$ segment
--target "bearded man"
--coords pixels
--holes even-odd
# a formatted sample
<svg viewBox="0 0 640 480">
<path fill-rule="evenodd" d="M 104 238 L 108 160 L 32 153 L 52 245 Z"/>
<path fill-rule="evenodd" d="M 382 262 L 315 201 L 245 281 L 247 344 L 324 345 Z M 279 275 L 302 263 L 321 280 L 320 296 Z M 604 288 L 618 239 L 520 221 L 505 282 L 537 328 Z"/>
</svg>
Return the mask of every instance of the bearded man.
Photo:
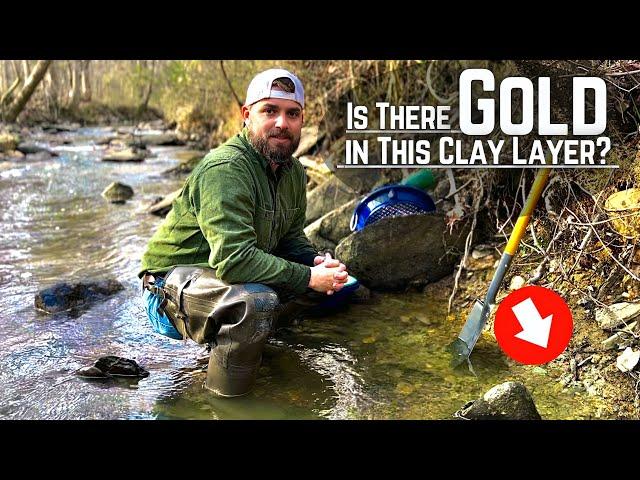
<svg viewBox="0 0 640 480">
<path fill-rule="evenodd" d="M 245 126 L 241 132 L 207 154 L 190 175 L 165 220 L 150 240 L 142 259 L 139 276 L 142 280 L 146 312 L 155 331 L 175 339 L 190 339 L 211 347 L 206 387 L 220 396 L 231 397 L 247 394 L 254 383 L 267 337 L 279 326 L 343 287 L 348 278 L 346 266 L 328 255 L 319 255 L 303 232 L 306 213 L 306 177 L 303 166 L 293 155 L 299 144 L 304 116 L 304 88 L 297 76 L 283 69 L 270 69 L 259 74 L 250 82 L 242 112 Z"/>
</svg>

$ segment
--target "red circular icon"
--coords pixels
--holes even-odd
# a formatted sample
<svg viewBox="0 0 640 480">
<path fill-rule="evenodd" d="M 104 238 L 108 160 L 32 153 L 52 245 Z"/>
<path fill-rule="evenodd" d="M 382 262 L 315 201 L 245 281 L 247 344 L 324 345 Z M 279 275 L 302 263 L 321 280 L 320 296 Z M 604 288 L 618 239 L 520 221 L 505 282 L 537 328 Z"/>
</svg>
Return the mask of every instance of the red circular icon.
<svg viewBox="0 0 640 480">
<path fill-rule="evenodd" d="M 528 286 L 510 293 L 500 304 L 497 310 L 494 326 L 495 335 L 498 343 L 506 355 L 518 362 L 531 365 L 545 364 L 553 360 L 563 352 L 567 346 L 571 337 L 573 329 L 573 324 L 571 311 L 562 297 L 552 290 L 538 286 Z"/>
</svg>

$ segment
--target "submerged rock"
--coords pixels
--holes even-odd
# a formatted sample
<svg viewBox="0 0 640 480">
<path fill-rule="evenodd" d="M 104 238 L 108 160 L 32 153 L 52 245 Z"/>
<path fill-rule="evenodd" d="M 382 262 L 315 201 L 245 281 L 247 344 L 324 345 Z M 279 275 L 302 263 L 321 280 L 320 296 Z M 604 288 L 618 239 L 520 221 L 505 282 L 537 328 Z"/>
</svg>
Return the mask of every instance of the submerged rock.
<svg viewBox="0 0 640 480">
<path fill-rule="evenodd" d="M 469 225 L 465 220 L 456 223 L 450 235 L 443 214 L 433 212 L 425 214 L 384 218 L 344 238 L 335 249 L 336 257 L 347 265 L 350 273 L 366 286 L 373 289 L 390 289 L 394 290 L 406 288 L 411 282 L 426 283 L 436 281 L 451 273 L 457 260 L 463 251 Z"/>
<path fill-rule="evenodd" d="M 86 306 L 97 301 L 102 300 L 124 289 L 124 286 L 116 280 L 112 279 L 89 282 L 70 283 L 62 282 L 55 285 L 39 291 L 35 297 L 35 308 L 46 313 L 55 313 L 72 309 L 77 307 Z"/>
<path fill-rule="evenodd" d="M 529 392 L 522 383 L 511 381 L 495 386 L 486 392 L 482 397 L 463 406 L 455 415 L 457 418 L 480 420 L 541 420 L 541 417 Z"/>
<path fill-rule="evenodd" d="M 76 371 L 76 375 L 86 378 L 99 379 L 104 379 L 114 377 L 131 377 L 144 378 L 149 376 L 149 372 L 140 366 L 133 360 L 116 356 L 105 356 L 100 358 L 91 366 L 83 367 Z"/>
<path fill-rule="evenodd" d="M 121 204 L 125 203 L 128 199 L 132 198 L 134 194 L 134 190 L 130 186 L 123 184 L 119 182 L 113 182 L 100 194 L 112 203 Z"/>
</svg>

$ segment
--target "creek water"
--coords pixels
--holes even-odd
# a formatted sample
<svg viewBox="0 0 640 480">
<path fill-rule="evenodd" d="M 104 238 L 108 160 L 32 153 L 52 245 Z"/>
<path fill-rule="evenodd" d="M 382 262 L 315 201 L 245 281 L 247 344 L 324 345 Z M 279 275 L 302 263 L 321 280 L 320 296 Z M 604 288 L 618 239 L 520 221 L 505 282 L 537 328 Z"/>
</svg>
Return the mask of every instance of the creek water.
<svg viewBox="0 0 640 480">
<path fill-rule="evenodd" d="M 143 211 L 156 198 L 179 188 L 184 179 L 162 175 L 163 171 L 176 165 L 183 147 L 150 147 L 155 155 L 140 163 L 112 163 L 99 161 L 104 150 L 98 141 L 114 134 L 111 128 L 84 128 L 55 135 L 31 138 L 60 155 L 45 161 L 0 161 L 0 419 L 449 419 L 460 407 L 494 385 L 509 380 L 522 381 L 531 392 L 543 419 L 594 418 L 600 409 L 596 399 L 581 392 L 565 391 L 547 368 L 531 368 L 508 362 L 492 340 L 482 337 L 473 355 L 476 375 L 450 370 L 445 346 L 454 339 L 464 320 L 464 315 L 452 319 L 446 315 L 447 291 L 429 295 L 418 292 L 401 294 L 375 293 L 369 303 L 353 305 L 278 332 L 267 345 L 256 386 L 248 396 L 236 399 L 216 399 L 203 387 L 207 363 L 207 351 L 193 342 L 175 341 L 153 333 L 144 313 L 137 271 L 146 243 L 162 220 Z M 116 277 L 126 289 L 80 312 L 65 312 L 49 315 L 34 310 L 36 291 L 61 281 L 78 281 Z M 117 355 L 134 359 L 151 373 L 141 380 L 85 380 L 73 373 L 103 355 Z M 99 193 L 114 180 L 132 186 L 136 195 L 124 204 L 110 204 Z"/>
</svg>

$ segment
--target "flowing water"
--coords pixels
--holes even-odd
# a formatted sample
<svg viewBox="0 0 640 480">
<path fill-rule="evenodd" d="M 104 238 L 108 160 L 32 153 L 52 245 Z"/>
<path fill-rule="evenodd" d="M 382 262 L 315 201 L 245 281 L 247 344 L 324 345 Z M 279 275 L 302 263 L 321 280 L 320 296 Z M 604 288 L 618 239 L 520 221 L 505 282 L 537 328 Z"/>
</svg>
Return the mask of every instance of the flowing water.
<svg viewBox="0 0 640 480">
<path fill-rule="evenodd" d="M 450 370 L 445 346 L 455 337 L 465 319 L 446 320 L 447 291 L 435 297 L 421 293 L 375 294 L 368 304 L 355 304 L 325 317 L 306 319 L 303 324 L 279 332 L 267 345 L 255 389 L 246 398 L 216 399 L 203 386 L 208 358 L 205 350 L 195 343 L 172 340 L 154 333 L 145 318 L 137 272 L 145 244 L 162 220 L 142 211 L 156 198 L 179 188 L 183 180 L 164 176 L 160 172 L 176 165 L 181 147 L 152 147 L 155 156 L 140 163 L 119 164 L 99 161 L 104 148 L 95 142 L 114 133 L 108 128 L 88 128 L 56 136 L 72 143 L 53 146 L 43 141 L 41 145 L 54 149 L 60 156 L 41 162 L 0 162 L 0 418 L 23 419 L 251 419 L 334 419 L 351 418 L 448 419 L 464 404 L 497 383 L 519 379 L 529 388 L 544 419 L 596 418 L 600 407 L 595 399 L 583 393 L 563 390 L 548 369 L 524 367 L 507 361 L 495 343 L 484 337 L 476 347 L 474 365 L 477 376 Z M 109 277 L 118 279 L 126 289 L 84 311 L 49 315 L 35 311 L 34 298 L 37 291 L 60 281 L 77 281 Z M 73 373 L 103 355 L 118 355 L 136 360 L 151 373 L 142 380 L 84 380 Z M 135 196 L 122 205 L 108 203 L 99 193 L 114 180 L 133 186 Z"/>
</svg>

